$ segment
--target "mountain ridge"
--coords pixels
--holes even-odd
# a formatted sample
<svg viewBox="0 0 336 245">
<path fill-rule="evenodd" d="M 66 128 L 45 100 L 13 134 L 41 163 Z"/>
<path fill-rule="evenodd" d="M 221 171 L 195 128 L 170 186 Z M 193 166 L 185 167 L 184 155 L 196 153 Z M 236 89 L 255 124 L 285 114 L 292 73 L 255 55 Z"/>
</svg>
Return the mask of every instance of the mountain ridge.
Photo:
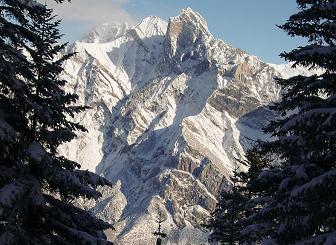
<svg viewBox="0 0 336 245">
<path fill-rule="evenodd" d="M 151 233 L 155 230 L 157 216 L 165 219 L 163 227 L 168 234 L 169 240 L 165 244 L 207 243 L 207 234 L 203 232 L 201 225 L 216 205 L 216 197 L 220 190 L 229 188 L 229 179 L 237 158 L 244 159 L 244 151 L 257 139 L 266 139 L 261 130 L 275 115 L 264 106 L 280 98 L 281 90 L 274 84 L 274 77 L 297 74 L 310 71 L 300 70 L 287 70 L 288 65 L 279 66 L 267 64 L 256 57 L 214 38 L 208 30 L 205 19 L 199 14 L 189 8 L 182 11 L 181 15 L 171 18 L 168 23 L 156 17 L 145 18 L 140 24 L 127 28 L 120 37 L 112 36 L 112 41 L 97 43 L 97 40 L 110 40 L 106 37 L 76 42 L 70 50 L 79 53 L 65 64 L 64 78 L 70 81 L 68 89 L 79 94 L 79 104 L 93 107 L 77 119 L 90 130 L 88 134 L 80 134 L 78 139 L 61 148 L 61 152 L 82 164 L 83 169 L 94 170 L 107 178 L 115 184 L 112 189 L 104 190 L 104 196 L 99 202 L 89 204 L 93 211 L 105 220 L 115 224 L 116 232 L 108 231 L 109 238 L 120 244 L 147 244 L 153 240 Z M 139 238 L 146 239 L 138 242 Z"/>
</svg>

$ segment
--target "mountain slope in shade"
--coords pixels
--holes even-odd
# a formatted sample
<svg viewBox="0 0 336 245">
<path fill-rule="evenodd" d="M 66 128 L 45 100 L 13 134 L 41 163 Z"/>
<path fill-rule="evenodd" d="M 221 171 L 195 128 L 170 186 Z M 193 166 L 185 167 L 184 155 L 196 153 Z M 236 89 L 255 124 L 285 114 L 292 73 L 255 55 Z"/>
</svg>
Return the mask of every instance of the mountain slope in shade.
<svg viewBox="0 0 336 245">
<path fill-rule="evenodd" d="M 154 240 L 152 233 L 156 227 L 156 221 L 158 217 L 165 219 L 163 230 L 169 234 L 165 244 L 206 244 L 207 237 L 200 227 L 216 204 L 216 198 L 220 190 L 229 187 L 228 178 L 231 174 L 237 158 L 243 158 L 245 149 L 251 146 L 255 140 L 266 138 L 260 130 L 275 115 L 264 107 L 279 98 L 280 92 L 274 82 L 274 77 L 290 75 L 308 71 L 293 70 L 288 67 L 267 64 L 257 58 L 214 38 L 208 30 L 207 23 L 201 15 L 188 8 L 178 16 L 170 19 L 168 23 L 156 17 L 147 18 L 137 25 L 114 32 L 119 26 L 102 27 L 82 41 L 73 44 L 70 51 L 77 51 L 77 55 L 65 64 L 65 78 L 71 82 L 68 89 L 79 94 L 81 104 L 93 107 L 77 119 L 90 130 L 70 144 L 62 147 L 61 152 L 82 164 L 82 168 L 89 169 L 105 176 L 115 184 L 114 189 L 104 190 L 104 198 L 98 202 L 90 204 L 99 216 L 115 224 L 116 231 L 108 231 L 109 238 L 119 244 L 151 244 Z"/>
</svg>

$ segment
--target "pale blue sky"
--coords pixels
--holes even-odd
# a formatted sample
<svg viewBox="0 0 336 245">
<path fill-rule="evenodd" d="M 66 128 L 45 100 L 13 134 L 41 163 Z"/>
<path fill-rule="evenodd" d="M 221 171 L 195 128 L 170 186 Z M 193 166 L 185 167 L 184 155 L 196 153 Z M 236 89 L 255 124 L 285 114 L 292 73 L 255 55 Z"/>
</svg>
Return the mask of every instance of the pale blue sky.
<svg viewBox="0 0 336 245">
<path fill-rule="evenodd" d="M 65 40 L 73 41 L 80 38 L 96 25 L 100 23 L 108 21 L 131 22 L 135 23 L 150 15 L 158 16 L 166 20 L 170 17 L 178 15 L 182 8 L 191 7 L 205 17 L 208 23 L 209 28 L 213 35 L 236 47 L 240 48 L 251 54 L 259 56 L 263 60 L 267 62 L 280 63 L 285 62 L 277 56 L 283 51 L 291 49 L 304 44 L 304 40 L 289 37 L 280 29 L 274 25 L 284 23 L 289 16 L 297 11 L 296 0 L 181 0 L 72 0 L 72 4 L 67 3 L 62 5 L 54 6 L 56 12 L 63 19 L 62 30 L 65 35 Z"/>
</svg>

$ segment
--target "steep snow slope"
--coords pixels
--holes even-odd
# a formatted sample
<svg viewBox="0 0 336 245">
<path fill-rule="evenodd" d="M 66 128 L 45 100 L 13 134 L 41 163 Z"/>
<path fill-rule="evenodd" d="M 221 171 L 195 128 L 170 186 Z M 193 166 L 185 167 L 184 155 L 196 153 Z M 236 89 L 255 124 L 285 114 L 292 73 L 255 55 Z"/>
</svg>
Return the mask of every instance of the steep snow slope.
<svg viewBox="0 0 336 245">
<path fill-rule="evenodd" d="M 294 70 L 293 67 L 292 69 L 293 63 L 290 63 L 286 64 L 279 64 L 281 65 L 275 64 L 270 64 L 270 66 L 274 67 L 279 73 L 281 77 L 286 79 L 287 78 L 294 76 L 300 75 L 304 75 L 308 76 L 314 73 L 318 74 L 322 74 L 324 72 L 320 69 L 316 69 L 310 70 L 304 67 L 297 66 Z"/>
<path fill-rule="evenodd" d="M 81 163 L 83 168 L 92 170 L 105 176 L 115 184 L 114 189 L 104 190 L 104 198 L 95 204 L 93 210 L 103 218 L 115 224 L 116 232 L 108 231 L 109 238 L 120 244 L 152 244 L 154 237 L 150 234 L 155 230 L 157 217 L 165 218 L 163 229 L 169 234 L 166 244 L 197 244 L 206 243 L 206 234 L 201 231 L 201 224 L 215 207 L 217 195 L 221 189 L 229 187 L 228 179 L 236 162 L 234 158 L 243 158 L 245 149 L 251 145 L 255 140 L 264 138 L 261 129 L 274 115 L 263 106 L 279 98 L 280 92 L 273 82 L 274 77 L 294 72 L 288 68 L 279 67 L 262 62 L 257 58 L 214 38 L 208 30 L 206 22 L 202 16 L 188 8 L 178 16 L 170 19 L 169 24 L 155 16 L 147 18 L 137 25 L 120 30 L 119 26 L 103 26 L 81 42 L 77 42 L 70 48 L 79 54 L 65 64 L 65 78 L 71 82 L 69 89 L 74 91 L 80 96 L 80 103 L 93 107 L 78 118 L 90 131 L 69 144 L 62 147 L 62 153 Z"/>
</svg>

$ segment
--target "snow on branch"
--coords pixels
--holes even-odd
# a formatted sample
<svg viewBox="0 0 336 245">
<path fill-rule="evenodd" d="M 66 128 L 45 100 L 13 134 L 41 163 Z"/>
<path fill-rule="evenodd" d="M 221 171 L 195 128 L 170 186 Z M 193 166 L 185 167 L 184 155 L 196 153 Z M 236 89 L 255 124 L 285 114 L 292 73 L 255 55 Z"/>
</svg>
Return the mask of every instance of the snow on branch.
<svg viewBox="0 0 336 245">
<path fill-rule="evenodd" d="M 40 162 L 47 157 L 48 157 L 48 154 L 42 146 L 37 142 L 33 142 L 28 148 L 27 153 L 30 158 L 38 162 Z"/>
<path fill-rule="evenodd" d="M 325 3 L 324 3 L 316 8 L 318 8 L 318 9 L 322 11 L 326 11 L 335 10 L 336 8 L 336 1 L 331 2 Z"/>
<path fill-rule="evenodd" d="M 328 233 L 316 236 L 308 240 L 301 241 L 296 243 L 296 245 L 316 244 L 332 245 L 336 244 L 336 232 L 330 232 L 332 233 Z"/>
<path fill-rule="evenodd" d="M 310 45 L 305 47 L 299 51 L 296 52 L 295 55 L 300 56 L 305 56 L 326 55 L 333 53 L 335 53 L 336 49 L 336 47 L 325 46 L 315 45 Z"/>
<path fill-rule="evenodd" d="M 94 187 L 100 186 L 104 186 L 106 185 L 112 187 L 112 183 L 109 182 L 109 181 L 102 177 L 96 174 L 86 170 L 76 170 L 74 171 L 77 177 L 84 183 L 90 185 Z"/>
<path fill-rule="evenodd" d="M 0 141 L 7 141 L 11 142 L 15 140 L 16 134 L 15 130 L 5 121 L 0 117 Z"/>
<path fill-rule="evenodd" d="M 309 111 L 299 114 L 294 114 L 279 130 L 279 132 L 286 132 L 297 125 L 297 124 L 302 122 L 307 123 L 307 121 L 309 121 L 311 117 L 317 114 L 324 114 L 335 115 L 336 113 L 336 108 L 334 107 L 329 108 L 325 107 L 327 108 L 320 108 L 312 109 Z"/>
<path fill-rule="evenodd" d="M 70 189 L 74 192 L 77 193 L 78 196 L 82 195 L 86 197 L 91 198 L 97 199 L 102 196 L 101 195 L 100 193 L 87 185 L 85 184 L 87 183 L 82 183 L 81 179 L 74 173 L 72 171 L 64 170 L 56 170 L 58 171 L 54 171 L 48 179 L 48 182 L 60 188 L 65 189 Z"/>
<path fill-rule="evenodd" d="M 25 5 L 31 8 L 32 7 L 36 7 L 42 8 L 46 7 L 42 4 L 36 1 L 32 0 L 16 0 L 23 5 Z"/>
<path fill-rule="evenodd" d="M 11 168 L 4 166 L 0 166 L 0 183 L 5 183 L 9 180 L 10 180 L 14 179 L 17 175 L 17 172 L 12 168 Z"/>
<path fill-rule="evenodd" d="M 307 183 L 296 189 L 291 192 L 291 196 L 294 197 L 296 197 L 306 192 L 311 189 L 321 186 L 326 185 L 330 185 L 335 182 L 334 181 L 336 178 L 336 170 L 331 170 L 313 179 Z"/>
<path fill-rule="evenodd" d="M 15 244 L 16 240 L 16 236 L 10 231 L 8 230 L 4 232 L 1 232 L 0 239 L 0 244 Z"/>
<path fill-rule="evenodd" d="M 28 190 L 29 186 L 20 179 L 17 180 L 4 186 L 0 189 L 0 207 L 10 207 L 15 203 L 19 201 L 25 196 Z"/>
</svg>

